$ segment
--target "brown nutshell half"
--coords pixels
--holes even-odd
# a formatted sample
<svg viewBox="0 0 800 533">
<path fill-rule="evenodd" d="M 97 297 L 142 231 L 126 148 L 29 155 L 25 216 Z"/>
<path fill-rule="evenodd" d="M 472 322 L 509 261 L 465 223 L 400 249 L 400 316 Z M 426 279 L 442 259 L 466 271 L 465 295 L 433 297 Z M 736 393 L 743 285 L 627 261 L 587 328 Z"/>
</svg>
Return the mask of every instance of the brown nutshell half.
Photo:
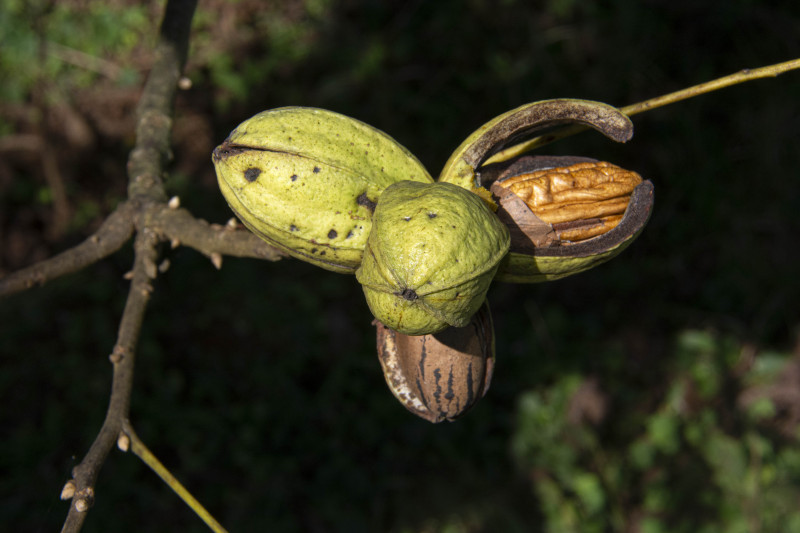
<svg viewBox="0 0 800 533">
<path fill-rule="evenodd" d="M 450 327 L 436 334 L 417 336 L 404 335 L 389 328 L 376 320 L 377 351 L 387 384 L 393 394 L 409 411 L 426 420 L 436 423 L 446 420 L 451 421 L 466 413 L 487 391 L 492 377 L 494 362 L 494 335 L 488 304 L 484 304 L 465 328 Z"/>
</svg>

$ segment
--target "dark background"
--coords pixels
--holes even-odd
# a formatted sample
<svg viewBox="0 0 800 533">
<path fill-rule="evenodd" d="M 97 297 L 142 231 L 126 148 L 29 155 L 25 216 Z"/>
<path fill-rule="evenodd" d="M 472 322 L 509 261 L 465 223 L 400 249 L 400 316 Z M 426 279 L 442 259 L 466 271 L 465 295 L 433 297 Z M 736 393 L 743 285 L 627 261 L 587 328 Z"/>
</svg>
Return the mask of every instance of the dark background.
<svg viewBox="0 0 800 533">
<path fill-rule="evenodd" d="M 470 414 L 455 423 L 433 426 L 406 413 L 386 388 L 374 350 L 371 318 L 356 280 L 289 259 L 274 264 L 226 257 L 221 272 L 191 249 L 164 250 L 172 268 L 157 280 L 139 346 L 131 420 L 144 441 L 230 531 L 381 531 L 404 532 L 575 531 L 799 531 L 800 309 L 800 174 L 800 72 L 735 87 L 634 117 L 635 139 L 621 146 L 589 133 L 546 147 L 538 153 L 582 155 L 612 161 L 655 182 L 656 204 L 650 224 L 631 247 L 611 262 L 582 275 L 541 285 L 495 284 L 489 293 L 497 336 L 497 368 L 490 392 Z M 193 86 L 179 95 L 174 134 L 175 156 L 168 187 L 198 217 L 223 224 L 231 215 L 216 187 L 209 152 L 240 122 L 261 110 L 290 104 L 322 107 L 353 116 L 386 131 L 418 156 L 434 176 L 463 138 L 491 117 L 527 102 L 556 97 L 585 98 L 622 106 L 734 72 L 800 57 L 800 11 L 795 2 L 697 1 L 594 2 L 292 0 L 273 2 L 200 1 L 187 73 Z M 0 274 L 9 273 L 77 243 L 92 231 L 126 192 L 125 160 L 133 142 L 133 110 L 150 62 L 161 2 L 8 2 L 0 8 L 2 97 L 0 122 Z M 102 424 L 110 385 L 109 355 L 127 291 L 130 247 L 84 271 L 0 302 L 0 519 L 9 531 L 54 531 L 68 510 L 57 494 Z M 103 470 L 85 531 L 204 531 L 199 520 L 135 457 L 114 450 Z M 49 157 L 59 163 L 55 181 L 43 163 Z M 47 157 L 22 141 L 44 142 Z"/>
</svg>

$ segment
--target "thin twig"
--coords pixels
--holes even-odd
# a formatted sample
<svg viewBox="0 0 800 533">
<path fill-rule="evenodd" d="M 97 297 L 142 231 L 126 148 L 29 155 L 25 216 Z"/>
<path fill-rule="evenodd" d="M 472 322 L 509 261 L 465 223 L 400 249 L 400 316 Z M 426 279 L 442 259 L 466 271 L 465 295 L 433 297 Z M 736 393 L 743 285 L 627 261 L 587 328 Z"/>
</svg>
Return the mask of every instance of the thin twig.
<svg viewBox="0 0 800 533">
<path fill-rule="evenodd" d="M 68 224 L 70 215 L 70 209 L 63 178 L 60 171 L 55 154 L 44 135 L 36 134 L 11 135 L 0 138 L 0 152 L 25 151 L 33 151 L 38 152 L 38 158 L 41 163 L 42 173 L 52 195 L 53 213 L 54 215 L 50 233 L 52 238 L 58 238 L 63 234 Z"/>
<path fill-rule="evenodd" d="M 775 77 L 786 72 L 800 68 L 800 58 L 785 62 L 754 69 L 745 69 L 733 74 L 658 97 L 620 108 L 622 112 L 628 115 L 632 115 L 647 111 L 744 82 L 770 77 Z M 512 146 L 497 153 L 483 163 L 487 165 L 504 162 L 531 150 L 589 129 L 580 125 L 570 125 Z"/>
<path fill-rule="evenodd" d="M 96 56 L 88 54 L 84 52 L 52 41 L 45 41 L 44 45 L 47 54 L 59 60 L 73 65 L 99 74 L 107 77 L 112 80 L 116 80 L 121 76 L 123 69 L 114 63 Z"/>
<path fill-rule="evenodd" d="M 276 261 L 288 255 L 284 252 L 271 246 L 237 223 L 223 226 L 216 224 L 211 224 L 201 219 L 196 218 L 188 211 L 184 209 L 170 209 L 166 207 L 153 214 L 151 219 L 152 227 L 156 229 L 168 240 L 177 245 L 182 245 L 193 248 L 211 258 L 215 254 L 241 257 L 245 257 Z"/>
<path fill-rule="evenodd" d="M 0 280 L 0 297 L 6 296 L 30 288 L 66 274 L 78 271 L 110 255 L 119 249 L 131 237 L 134 227 L 134 216 L 136 212 L 136 206 L 131 202 L 123 202 L 108 217 L 97 231 L 78 245 L 53 257 L 11 274 Z"/>
<path fill-rule="evenodd" d="M 52 145 L 46 141 L 43 149 L 40 154 L 43 175 L 52 196 L 53 218 L 49 231 L 50 237 L 56 239 L 62 235 L 66 231 L 70 218 L 70 207 L 63 176 L 59 168 L 55 153 L 52 149 Z"/>
<path fill-rule="evenodd" d="M 223 527 L 200 503 L 171 473 L 152 453 L 140 439 L 133 429 L 129 421 L 125 420 L 123 423 L 122 432 L 128 437 L 131 451 L 154 471 L 203 521 L 210 529 L 216 533 L 228 533 Z"/>
<path fill-rule="evenodd" d="M 167 3 L 160 33 L 160 41 L 156 51 L 156 61 L 148 78 L 137 109 L 136 145 L 130 154 L 128 162 L 129 185 L 128 190 L 129 199 L 140 198 L 152 201 L 166 202 L 166 197 L 162 180 L 165 165 L 171 154 L 170 138 L 172 126 L 172 111 L 178 84 L 187 55 L 191 21 L 196 5 L 196 0 L 171 0 Z"/>
<path fill-rule="evenodd" d="M 633 115 L 717 90 L 748 81 L 770 77 L 775 77 L 786 72 L 800 68 L 800 58 L 789 61 L 754 69 L 745 69 L 733 74 L 658 97 L 621 108 L 622 112 L 628 115 Z"/>
<path fill-rule="evenodd" d="M 240 226 L 212 224 L 195 217 L 186 209 L 171 209 L 165 204 L 155 203 L 147 211 L 145 225 L 153 229 L 161 239 L 172 242 L 174 246 L 181 245 L 195 249 L 208 257 L 223 256 L 243 257 L 274 261 L 287 257 L 286 253 L 268 244 Z M 78 245 L 55 256 L 13 273 L 0 280 L 0 298 L 37 286 L 64 275 L 78 271 L 114 253 L 132 236 L 136 219 L 141 208 L 137 202 L 122 202 L 107 218 L 96 232 Z"/>
<path fill-rule="evenodd" d="M 151 278 L 148 272 L 148 265 L 154 262 L 157 256 L 156 252 L 157 238 L 151 231 L 146 229 L 137 234 L 134 246 L 135 254 L 133 277 L 118 333 L 118 339 L 110 358 L 113 365 L 112 389 L 105 420 L 96 438 L 85 457 L 73 470 L 70 483 L 74 489 L 70 509 L 62 529 L 62 533 L 73 533 L 80 530 L 88 510 L 94 502 L 94 487 L 100 469 L 104 463 L 122 428 L 122 423 L 128 415 L 133 382 L 133 375 L 136 345 L 140 331 L 146 306 L 152 291 Z"/>
</svg>

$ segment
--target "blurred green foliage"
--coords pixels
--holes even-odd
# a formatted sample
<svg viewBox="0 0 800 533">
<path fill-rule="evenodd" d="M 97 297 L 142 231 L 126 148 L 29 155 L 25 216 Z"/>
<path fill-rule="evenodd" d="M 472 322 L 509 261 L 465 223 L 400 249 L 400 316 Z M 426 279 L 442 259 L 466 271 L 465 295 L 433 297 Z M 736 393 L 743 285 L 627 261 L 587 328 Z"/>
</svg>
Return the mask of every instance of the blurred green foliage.
<svg viewBox="0 0 800 533">
<path fill-rule="evenodd" d="M 0 37 L 3 44 L 0 48 L 0 76 L 5 81 L 0 86 L 0 101 L 8 103 L 25 101 L 45 81 L 49 99 L 65 98 L 72 92 L 88 86 L 97 80 L 102 73 L 112 74 L 119 83 L 130 85 L 140 83 L 140 77 L 134 65 L 121 65 L 106 63 L 107 59 L 129 58 L 135 49 L 154 46 L 153 22 L 148 14 L 152 5 L 114 2 L 56 2 L 45 0 L 6 0 L 0 4 Z"/>
<path fill-rule="evenodd" d="M 560 376 L 552 386 L 527 392 L 520 395 L 517 424 L 512 440 L 514 454 L 522 468 L 528 469 L 548 523 L 545 530 L 558 532 L 624 530 L 632 499 L 640 505 L 640 529 L 649 532 L 699 532 L 798 531 L 800 512 L 796 505 L 800 476 L 800 448 L 777 446 L 764 432 L 763 422 L 774 416 L 774 405 L 763 397 L 749 409 L 733 411 L 737 419 L 732 429 L 721 417 L 732 415 L 720 410 L 721 381 L 732 377 L 742 349 L 736 340 L 704 331 L 686 330 L 674 342 L 675 366 L 665 380 L 670 385 L 662 402 L 651 411 L 628 417 L 609 435 L 570 419 L 570 406 L 580 394 L 581 375 Z M 758 369 L 741 376 L 745 380 L 757 379 Z M 765 358 L 785 362 L 788 356 L 775 354 Z M 689 389 L 698 396 L 694 404 L 687 403 Z M 614 418 L 618 412 L 613 405 L 608 415 Z"/>
<path fill-rule="evenodd" d="M 375 356 L 369 315 L 356 281 L 289 260 L 273 264 L 227 258 L 219 273 L 191 249 L 164 251 L 173 267 L 158 279 L 141 338 L 132 419 L 147 443 L 230 531 L 528 532 L 532 531 L 799 532 L 800 465 L 795 344 L 800 323 L 797 236 L 800 230 L 796 140 L 798 75 L 749 84 L 637 117 L 635 140 L 621 147 L 587 134 L 547 148 L 544 153 L 572 153 L 612 160 L 655 181 L 656 209 L 644 234 L 618 259 L 589 273 L 539 286 L 496 285 L 490 292 L 497 332 L 498 365 L 490 393 L 468 416 L 453 424 L 434 427 L 407 414 L 387 390 Z M 458 143 L 487 119 L 523 103 L 551 97 L 581 97 L 624 105 L 738 70 L 790 59 L 800 43 L 794 2 L 595 2 L 300 0 L 280 2 L 199 2 L 187 74 L 194 87 L 179 96 L 176 124 L 199 112 L 217 143 L 244 118 L 281 104 L 318 106 L 349 114 L 387 131 L 415 153 L 434 175 Z M 0 427 L 0 516 L 9 530 L 53 530 L 62 522 L 67 506 L 56 499 L 70 469 L 86 451 L 103 419 L 110 377 L 107 361 L 126 293 L 129 249 L 96 266 L 0 303 Z M 43 90 L 51 98 L 72 98 L 88 85 L 136 83 L 148 69 L 141 58 L 154 43 L 154 2 L 5 2 L 0 5 L 2 101 L 13 104 Z M 136 458 L 113 452 L 99 479 L 98 497 L 84 531 L 205 531 L 198 521 Z M 175 170 L 167 186 L 198 216 L 222 222 L 231 215 L 216 189 L 208 154 L 191 151 L 202 130 L 191 128 L 176 137 Z M 125 74 L 113 81 L 42 52 L 43 40 L 113 63 Z M 46 185 L 20 174 L 1 186 L 2 209 L 51 200 Z M 123 154 L 116 165 L 97 166 L 99 199 L 125 179 Z M 79 210 L 82 223 L 90 224 L 105 202 L 88 198 Z M 123 153 L 131 139 L 106 139 L 94 155 Z"/>
</svg>

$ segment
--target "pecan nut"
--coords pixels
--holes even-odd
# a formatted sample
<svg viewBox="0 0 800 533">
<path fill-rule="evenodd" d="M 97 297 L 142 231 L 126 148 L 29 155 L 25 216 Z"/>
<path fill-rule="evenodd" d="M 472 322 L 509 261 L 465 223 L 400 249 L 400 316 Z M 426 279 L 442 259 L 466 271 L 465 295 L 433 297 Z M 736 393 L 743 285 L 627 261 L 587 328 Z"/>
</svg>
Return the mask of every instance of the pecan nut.
<svg viewBox="0 0 800 533">
<path fill-rule="evenodd" d="M 395 397 L 412 413 L 431 422 L 453 421 L 468 411 L 486 394 L 491 381 L 495 360 L 493 327 L 488 304 L 484 304 L 465 327 L 459 328 L 451 327 L 439 333 L 420 336 L 408 336 L 390 329 L 376 320 L 377 346 L 379 358 L 387 384 Z"/>
</svg>

